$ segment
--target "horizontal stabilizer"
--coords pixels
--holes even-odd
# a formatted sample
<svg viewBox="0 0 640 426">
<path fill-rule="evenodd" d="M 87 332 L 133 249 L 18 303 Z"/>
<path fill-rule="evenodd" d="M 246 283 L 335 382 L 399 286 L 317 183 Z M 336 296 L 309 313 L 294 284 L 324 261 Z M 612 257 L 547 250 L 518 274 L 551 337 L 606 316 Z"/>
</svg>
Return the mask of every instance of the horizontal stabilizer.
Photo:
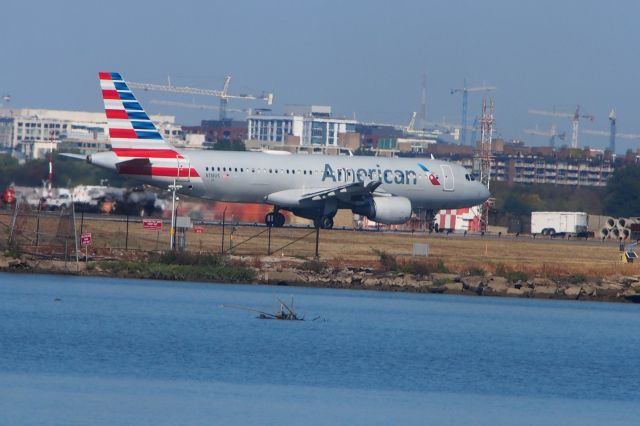
<svg viewBox="0 0 640 426">
<path fill-rule="evenodd" d="M 60 155 L 66 157 L 81 160 L 86 161 L 87 156 L 82 154 L 68 153 L 60 153 Z"/>
</svg>

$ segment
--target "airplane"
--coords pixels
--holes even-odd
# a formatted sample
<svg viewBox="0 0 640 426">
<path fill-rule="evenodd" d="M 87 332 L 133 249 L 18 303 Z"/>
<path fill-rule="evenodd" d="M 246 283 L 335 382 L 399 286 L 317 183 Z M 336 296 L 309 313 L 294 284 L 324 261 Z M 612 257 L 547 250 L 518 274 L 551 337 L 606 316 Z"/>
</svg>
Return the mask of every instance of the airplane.
<svg viewBox="0 0 640 426">
<path fill-rule="evenodd" d="M 331 229 L 337 209 L 349 209 L 376 222 L 386 224 L 399 224 L 407 222 L 414 212 L 470 207 L 485 202 L 490 196 L 489 190 L 461 165 L 433 159 L 395 158 L 293 154 L 279 151 L 245 152 L 181 149 L 167 143 L 127 85 L 121 74 L 114 72 L 100 72 L 99 76 L 112 150 L 88 155 L 85 160 L 90 164 L 112 170 L 158 187 L 179 183 L 183 187 L 178 191 L 187 195 L 211 200 L 244 203 L 261 203 L 273 206 L 273 210 L 265 216 L 265 225 L 280 228 L 285 222 L 284 211 L 312 220 L 316 228 Z"/>
</svg>

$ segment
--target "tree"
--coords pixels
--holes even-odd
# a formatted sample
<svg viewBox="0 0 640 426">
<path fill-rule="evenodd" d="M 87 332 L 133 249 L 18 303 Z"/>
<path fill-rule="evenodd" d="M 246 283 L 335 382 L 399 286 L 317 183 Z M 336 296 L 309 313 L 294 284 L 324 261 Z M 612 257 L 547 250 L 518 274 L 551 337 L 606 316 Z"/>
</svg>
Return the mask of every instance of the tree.
<svg viewBox="0 0 640 426">
<path fill-rule="evenodd" d="M 233 141 L 226 139 L 221 139 L 216 142 L 213 147 L 214 150 L 227 151 L 246 151 L 245 143 L 240 140 L 233 140 Z"/>
<path fill-rule="evenodd" d="M 2 154 L 0 157 L 0 190 L 4 189 L 12 183 L 13 183 L 15 171 L 19 166 L 18 161 L 14 158 L 6 154 Z"/>
<path fill-rule="evenodd" d="M 623 217 L 636 216 L 640 216 L 640 166 L 636 165 L 627 165 L 616 169 L 607 184 L 607 195 L 605 199 L 605 213 L 612 216 Z"/>
<path fill-rule="evenodd" d="M 125 187 L 138 186 L 141 183 L 119 175 L 115 172 L 87 164 L 86 162 L 62 156 L 56 154 L 53 161 L 54 167 L 54 179 L 53 186 L 58 187 L 71 187 L 77 185 L 97 185 L 103 180 L 108 180 L 110 185 Z M 14 183 L 20 186 L 40 187 L 48 178 L 48 159 L 30 160 L 20 166 L 17 160 L 8 155 L 0 155 L 0 190 Z"/>
</svg>

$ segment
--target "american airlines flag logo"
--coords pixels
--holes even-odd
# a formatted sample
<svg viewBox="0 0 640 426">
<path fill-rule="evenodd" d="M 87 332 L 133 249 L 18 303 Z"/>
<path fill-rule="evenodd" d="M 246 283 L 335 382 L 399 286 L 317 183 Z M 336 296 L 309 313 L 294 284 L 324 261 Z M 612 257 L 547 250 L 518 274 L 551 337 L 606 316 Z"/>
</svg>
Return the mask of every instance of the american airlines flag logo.
<svg viewBox="0 0 640 426">
<path fill-rule="evenodd" d="M 195 168 L 185 167 L 189 161 L 171 146 L 165 142 L 160 133 L 119 73 L 109 72 L 99 72 L 101 90 L 108 124 L 108 130 L 113 152 L 126 163 L 119 168 L 119 173 L 130 174 L 175 177 L 199 177 Z M 149 159 L 147 163 L 140 163 L 140 159 Z"/>
<path fill-rule="evenodd" d="M 428 174 L 428 177 L 432 185 L 440 185 L 440 183 L 436 175 L 435 175 L 431 172 L 429 170 L 426 166 L 421 163 L 418 163 L 419 167 L 425 172 Z"/>
</svg>

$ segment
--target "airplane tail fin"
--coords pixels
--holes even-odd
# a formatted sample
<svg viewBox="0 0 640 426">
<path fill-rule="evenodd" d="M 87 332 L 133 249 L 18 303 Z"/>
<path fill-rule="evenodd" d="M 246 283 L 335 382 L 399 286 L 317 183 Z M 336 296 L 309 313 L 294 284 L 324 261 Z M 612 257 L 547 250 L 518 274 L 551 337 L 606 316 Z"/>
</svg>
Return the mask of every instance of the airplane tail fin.
<svg viewBox="0 0 640 426">
<path fill-rule="evenodd" d="M 118 173 L 141 176 L 150 176 L 154 178 L 191 180 L 199 177 L 196 169 L 190 166 L 190 160 L 165 141 L 120 74 L 112 72 L 100 72 L 99 77 L 108 125 L 109 136 L 115 158 L 109 157 L 109 164 L 114 166 Z M 97 155 L 92 155 L 97 160 Z"/>
<path fill-rule="evenodd" d="M 167 143 L 140 104 L 119 73 L 111 72 L 100 72 L 99 77 L 108 125 L 108 130 L 113 152 L 120 158 L 175 158 L 179 154 Z"/>
</svg>

